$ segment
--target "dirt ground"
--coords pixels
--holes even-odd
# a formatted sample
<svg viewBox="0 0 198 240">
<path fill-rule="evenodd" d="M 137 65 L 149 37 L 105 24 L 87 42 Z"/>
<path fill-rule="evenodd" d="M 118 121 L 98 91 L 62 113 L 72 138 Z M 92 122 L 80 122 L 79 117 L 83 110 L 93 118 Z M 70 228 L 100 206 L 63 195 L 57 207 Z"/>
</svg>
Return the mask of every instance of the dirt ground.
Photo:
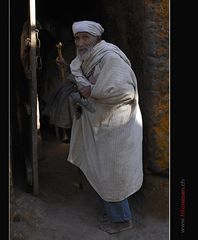
<svg viewBox="0 0 198 240">
<path fill-rule="evenodd" d="M 66 161 L 69 145 L 58 141 L 53 137 L 42 141 L 41 152 L 41 156 L 39 160 L 39 173 L 40 193 L 37 197 L 26 191 L 23 181 L 14 185 L 14 196 L 10 204 L 10 239 L 13 240 L 106 240 L 169 240 L 169 179 L 161 176 L 155 176 L 149 173 L 145 173 L 143 186 L 138 192 L 130 197 L 129 201 L 133 216 L 134 228 L 114 235 L 110 235 L 98 229 L 98 224 L 97 217 L 100 210 L 96 194 L 83 175 L 80 175 L 76 167 Z M 80 176 L 83 184 L 83 189 L 79 187 Z"/>
</svg>

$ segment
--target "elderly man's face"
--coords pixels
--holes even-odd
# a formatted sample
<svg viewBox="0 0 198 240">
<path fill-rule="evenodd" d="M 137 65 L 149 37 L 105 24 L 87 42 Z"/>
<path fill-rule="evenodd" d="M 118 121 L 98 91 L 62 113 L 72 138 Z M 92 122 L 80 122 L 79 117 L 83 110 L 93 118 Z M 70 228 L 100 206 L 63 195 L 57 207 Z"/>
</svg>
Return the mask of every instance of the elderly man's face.
<svg viewBox="0 0 198 240">
<path fill-rule="evenodd" d="M 74 37 L 75 43 L 77 50 L 77 55 L 83 60 L 87 57 L 91 50 L 99 41 L 98 37 L 92 35 L 86 32 L 78 32 L 80 33 L 76 33 Z"/>
<path fill-rule="evenodd" d="M 96 43 L 97 37 L 90 34 L 86 32 L 78 32 L 80 33 L 76 33 L 74 38 L 75 40 L 75 44 L 78 49 L 81 49 L 89 47 Z"/>
</svg>

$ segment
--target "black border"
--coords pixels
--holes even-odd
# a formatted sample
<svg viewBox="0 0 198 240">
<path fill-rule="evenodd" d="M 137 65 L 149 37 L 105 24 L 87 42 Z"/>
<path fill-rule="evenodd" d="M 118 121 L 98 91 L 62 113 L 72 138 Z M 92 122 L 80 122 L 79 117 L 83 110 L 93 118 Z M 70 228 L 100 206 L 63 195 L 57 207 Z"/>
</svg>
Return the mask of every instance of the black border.
<svg viewBox="0 0 198 240">
<path fill-rule="evenodd" d="M 171 140 L 171 168 L 170 201 L 171 205 L 170 210 L 170 235 L 171 239 L 191 239 L 196 238 L 197 231 L 194 227 L 193 221 L 195 220 L 196 207 L 197 203 L 195 197 L 197 189 L 196 185 L 197 179 L 192 178 L 197 176 L 197 136 L 196 132 L 197 120 L 197 82 L 197 54 L 196 50 L 197 42 L 197 38 L 195 33 L 197 28 L 196 24 L 197 20 L 196 6 L 193 6 L 194 3 L 178 2 L 171 0 L 171 40 L 171 85 L 170 83 L 171 91 Z M 195 192 L 193 195 L 193 188 Z"/>
<path fill-rule="evenodd" d="M 9 146 L 8 148 L 9 142 L 9 128 L 8 111 L 9 107 L 8 103 L 9 85 L 9 63 L 8 48 L 9 42 L 8 38 L 9 28 L 9 1 L 0 1 L 0 12 L 1 34 L 0 33 L 1 44 L 1 91 L 0 95 L 1 111 L 0 117 L 1 121 L 1 139 L 0 162 L 1 163 L 0 170 L 0 174 L 1 178 L 0 181 L 1 185 L 0 190 L 1 188 L 0 201 L 1 223 L 0 228 L 1 232 L 0 232 L 2 236 L 0 236 L 1 239 L 8 239 L 9 235 L 9 189 L 8 185 L 9 181 L 8 170 L 9 162 L 8 164 L 9 154 Z"/>
</svg>

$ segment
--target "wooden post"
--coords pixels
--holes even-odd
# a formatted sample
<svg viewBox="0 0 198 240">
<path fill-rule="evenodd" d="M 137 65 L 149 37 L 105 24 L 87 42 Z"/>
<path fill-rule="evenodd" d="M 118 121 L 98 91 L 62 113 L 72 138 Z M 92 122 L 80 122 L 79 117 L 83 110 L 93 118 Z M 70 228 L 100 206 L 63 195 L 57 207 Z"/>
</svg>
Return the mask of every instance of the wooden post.
<svg viewBox="0 0 198 240">
<path fill-rule="evenodd" d="M 31 110 L 32 108 L 31 115 L 31 126 L 32 132 L 31 136 L 32 136 L 31 142 L 32 148 L 32 158 L 33 178 L 33 194 L 38 196 L 39 192 L 38 173 L 38 167 L 37 146 L 37 76 L 36 55 L 36 9 L 35 0 L 29 0 L 30 12 L 30 31 L 31 37 L 30 35 L 31 41 L 30 59 L 31 77 Z"/>
</svg>

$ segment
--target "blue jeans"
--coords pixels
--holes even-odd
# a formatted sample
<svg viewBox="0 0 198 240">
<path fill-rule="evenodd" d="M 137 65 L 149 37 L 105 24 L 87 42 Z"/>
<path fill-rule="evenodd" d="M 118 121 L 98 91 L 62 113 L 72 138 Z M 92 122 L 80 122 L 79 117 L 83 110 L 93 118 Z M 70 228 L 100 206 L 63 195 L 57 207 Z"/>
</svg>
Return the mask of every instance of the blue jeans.
<svg viewBox="0 0 198 240">
<path fill-rule="evenodd" d="M 132 217 L 131 212 L 129 205 L 128 200 L 127 198 L 121 201 L 117 202 L 110 202 L 104 201 L 99 195 L 99 199 L 104 211 L 104 212 L 107 216 L 112 222 L 122 222 L 126 221 L 131 220 Z"/>
</svg>

